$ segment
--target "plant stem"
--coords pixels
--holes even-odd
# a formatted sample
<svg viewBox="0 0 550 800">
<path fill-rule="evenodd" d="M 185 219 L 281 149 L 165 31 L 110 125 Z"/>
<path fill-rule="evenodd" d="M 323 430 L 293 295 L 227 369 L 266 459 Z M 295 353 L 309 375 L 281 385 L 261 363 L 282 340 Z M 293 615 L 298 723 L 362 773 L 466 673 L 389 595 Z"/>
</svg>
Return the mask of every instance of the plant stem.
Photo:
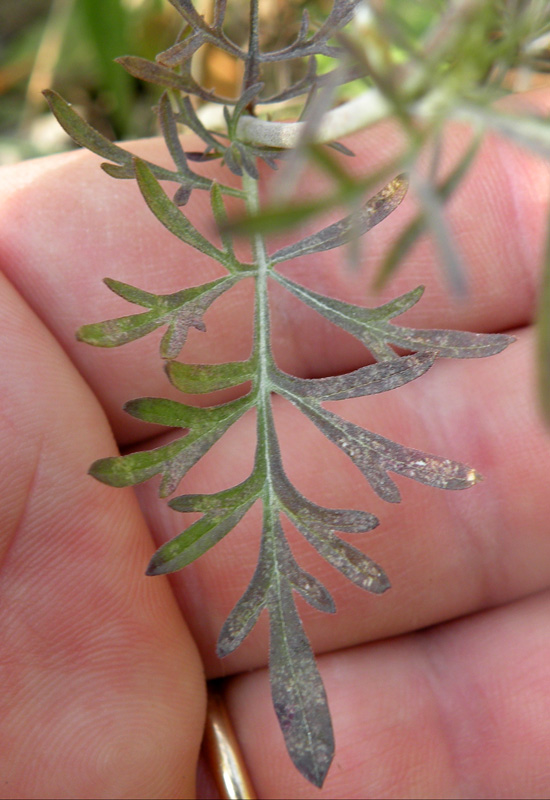
<svg viewBox="0 0 550 800">
<path fill-rule="evenodd" d="M 257 452 L 262 454 L 264 462 L 263 467 L 266 476 L 265 491 L 263 499 L 264 507 L 264 535 L 270 536 L 269 549 L 274 558 L 274 552 L 272 511 L 276 504 L 276 498 L 271 477 L 271 467 L 274 457 L 269 439 L 269 430 L 274 428 L 271 405 L 272 382 L 269 373 L 273 361 L 271 352 L 270 331 L 270 315 L 268 293 L 269 260 L 266 251 L 264 239 L 260 233 L 252 235 L 253 259 L 257 269 L 255 279 L 255 316 L 254 320 L 255 336 L 255 362 L 257 366 L 257 377 L 255 382 L 257 411 Z M 246 198 L 246 206 L 248 214 L 257 214 L 260 210 L 258 182 L 243 171 L 243 188 Z M 269 517 L 270 524 L 265 523 Z"/>
</svg>

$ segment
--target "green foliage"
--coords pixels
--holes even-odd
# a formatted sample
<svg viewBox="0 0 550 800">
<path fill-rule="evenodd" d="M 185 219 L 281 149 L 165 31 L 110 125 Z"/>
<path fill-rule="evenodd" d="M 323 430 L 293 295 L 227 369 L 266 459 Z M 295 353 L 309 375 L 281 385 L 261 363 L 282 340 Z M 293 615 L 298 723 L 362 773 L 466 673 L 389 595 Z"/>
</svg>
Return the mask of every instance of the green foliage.
<svg viewBox="0 0 550 800">
<path fill-rule="evenodd" d="M 236 257 L 227 225 L 223 193 L 241 197 L 252 215 L 259 211 L 258 158 L 276 167 L 277 149 L 239 140 L 239 119 L 250 114 L 263 88 L 261 73 L 264 63 L 317 55 L 340 57 L 342 48 L 330 43 L 354 12 L 355 0 L 337 0 L 325 24 L 312 34 L 306 14 L 296 41 L 289 48 L 264 54 L 260 51 L 256 0 L 251 0 L 249 49 L 244 51 L 228 39 L 223 31 L 224 2 L 218 2 L 212 25 L 197 14 L 190 0 L 171 0 L 184 21 L 184 31 L 174 46 L 159 55 L 157 63 L 126 57 L 120 62 L 131 73 L 166 87 L 156 109 L 174 171 L 140 160 L 95 132 L 55 92 L 46 93 L 55 116 L 76 141 L 109 160 L 104 171 L 119 179 L 136 178 L 145 202 L 162 225 L 187 245 L 223 267 L 224 277 L 167 295 L 157 294 L 106 278 L 110 290 L 147 310 L 119 318 L 85 325 L 77 332 L 80 340 L 99 347 L 118 346 L 166 326 L 160 349 L 170 383 L 184 393 L 208 393 L 227 387 L 247 385 L 240 397 L 220 405 L 197 407 L 161 398 L 144 397 L 127 402 L 125 411 L 140 420 L 181 429 L 181 436 L 158 448 L 95 461 L 89 472 L 97 479 L 115 487 L 135 485 L 159 474 L 161 498 L 173 494 L 190 468 L 247 412 L 256 409 L 256 451 L 251 475 L 241 483 L 213 494 L 183 494 L 168 501 L 171 508 L 180 513 L 199 512 L 202 516 L 155 553 L 147 569 L 147 575 L 166 574 L 185 567 L 226 536 L 258 500 L 264 507 L 259 562 L 249 585 L 230 614 L 219 635 L 217 651 L 221 658 L 234 651 L 251 631 L 263 610 L 269 613 L 271 634 L 269 660 L 273 703 L 290 756 L 304 777 L 320 787 L 333 758 L 334 742 L 326 694 L 294 602 L 294 591 L 320 612 L 335 613 L 335 604 L 326 587 L 296 564 L 283 532 L 280 515 L 284 515 L 323 557 L 358 588 L 380 595 L 391 586 L 382 568 L 336 533 L 365 533 L 378 526 L 378 518 L 365 511 L 321 507 L 303 496 L 291 483 L 284 470 L 272 410 L 273 394 L 287 399 L 353 461 L 377 495 L 389 502 L 399 502 L 400 494 L 390 472 L 440 489 L 457 490 L 471 487 L 481 478 L 474 469 L 446 458 L 409 448 L 351 423 L 325 408 L 322 403 L 390 391 L 422 376 L 440 358 L 485 357 L 502 351 L 512 340 L 507 336 L 440 330 L 417 330 L 397 325 L 393 320 L 421 300 L 422 286 L 374 309 L 329 298 L 295 282 L 275 269 L 279 263 L 352 243 L 395 209 L 404 197 L 408 182 L 402 174 L 391 181 L 357 211 L 321 231 L 269 255 L 262 234 L 251 231 L 253 262 L 245 264 Z M 353 335 L 369 349 L 376 362 L 347 374 L 317 379 L 303 379 L 284 373 L 275 362 L 271 348 L 268 285 L 271 279 L 336 325 Z M 203 314 L 222 294 L 246 277 L 255 283 L 254 343 L 248 360 L 222 364 L 188 364 L 176 361 L 191 327 L 204 331 Z M 245 62 L 241 96 L 229 102 L 196 85 L 190 69 L 193 55 L 203 44 L 214 44 Z M 235 190 L 199 176 L 189 164 L 202 156 L 184 151 L 178 136 L 177 123 L 188 125 L 204 141 L 204 157 L 220 157 L 230 171 L 242 177 L 242 188 Z M 212 214 L 221 231 L 222 247 L 217 247 L 195 229 L 180 208 L 197 189 L 210 191 Z M 225 105 L 226 134 L 205 130 L 188 96 L 205 96 Z M 308 77 L 279 95 L 318 89 L 323 83 L 310 66 Z M 412 223 L 399 247 L 407 246 L 426 222 L 423 216 Z M 470 155 L 436 191 L 446 197 Z M 172 201 L 157 180 L 168 180 L 178 185 Z M 400 358 L 394 347 L 410 352 Z"/>
</svg>

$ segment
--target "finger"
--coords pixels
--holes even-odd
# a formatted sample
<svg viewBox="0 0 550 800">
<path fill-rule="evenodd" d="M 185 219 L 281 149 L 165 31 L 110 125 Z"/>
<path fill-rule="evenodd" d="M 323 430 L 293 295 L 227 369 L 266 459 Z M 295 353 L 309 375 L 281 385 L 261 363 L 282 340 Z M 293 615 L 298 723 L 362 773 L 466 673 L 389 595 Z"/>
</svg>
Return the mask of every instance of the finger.
<svg viewBox="0 0 550 800">
<path fill-rule="evenodd" d="M 438 798 L 465 797 L 488 798 L 547 797 L 549 780 L 547 750 L 550 733 L 550 636 L 547 622 L 550 609 L 550 596 L 546 593 L 516 604 L 405 637 L 324 656 L 318 659 L 332 713 L 336 744 L 336 755 L 319 798 Z M 266 670 L 232 679 L 227 696 L 228 708 L 258 797 L 311 798 L 311 786 L 296 772 L 286 753 L 271 704 Z"/>
<path fill-rule="evenodd" d="M 336 601 L 337 616 L 326 616 L 297 600 L 315 651 L 320 652 L 409 631 L 515 599 L 550 585 L 550 543 L 547 520 L 547 478 L 550 462 L 548 438 L 539 419 L 533 390 L 532 337 L 525 334 L 503 354 L 474 362 L 438 362 L 422 379 L 385 395 L 330 404 L 331 408 L 348 419 L 405 445 L 467 463 L 483 474 L 484 481 L 464 492 L 442 491 L 394 475 L 403 497 L 400 504 L 387 503 L 376 497 L 353 463 L 294 408 L 283 402 L 275 404 L 277 429 L 280 437 L 285 470 L 300 491 L 323 506 L 369 510 L 379 518 L 380 526 L 368 534 L 344 537 L 383 567 L 393 584 L 391 590 L 378 597 L 358 589 L 332 568 L 289 525 L 285 527 L 296 561 L 325 584 Z M 263 617 L 240 649 L 220 663 L 215 656 L 215 643 L 224 620 L 252 577 L 259 550 L 262 511 L 256 505 L 233 531 L 197 561 L 172 577 L 174 589 L 193 631 L 210 676 L 248 669 L 265 663 L 267 655 L 267 623 Z M 177 493 L 212 492 L 232 486 L 251 474 L 255 436 L 252 416 L 237 423 L 185 478 Z M 156 496 L 157 484 L 153 481 L 138 487 L 141 504 L 159 544 L 182 532 L 190 523 L 190 517 L 171 510 Z"/>
<path fill-rule="evenodd" d="M 83 323 L 130 313 L 134 308 L 108 292 L 100 280 L 107 275 L 154 292 L 170 292 L 217 277 L 220 268 L 169 234 L 150 214 L 133 181 L 114 181 L 99 170 L 97 157 L 83 152 L 4 170 L 4 192 L 0 222 L 0 263 L 33 308 L 52 330 L 99 397 L 121 442 L 149 435 L 142 425 L 126 418 L 119 409 L 128 398 L 139 394 L 176 396 L 160 371 L 157 350 L 161 332 L 111 352 L 96 349 L 74 341 L 74 331 Z M 529 323 L 533 316 L 549 190 L 549 170 L 540 160 L 493 136 L 488 138 L 472 170 L 449 205 L 449 222 L 468 268 L 470 295 L 467 303 L 457 303 L 447 292 L 433 248 L 427 240 L 415 247 L 399 275 L 379 297 L 367 291 L 383 253 L 414 212 L 413 197 L 365 238 L 364 264 L 358 274 L 350 270 L 341 251 L 329 251 L 280 267 L 295 279 L 347 301 L 376 305 L 423 282 L 428 286 L 424 300 L 406 316 L 407 325 L 458 327 L 481 331 L 507 329 Z M 337 329 L 279 287 L 273 287 L 273 339 L 277 360 L 288 372 L 308 376 L 348 370 L 365 362 L 366 352 L 359 342 Z M 191 330 L 184 360 L 211 363 L 248 357 L 251 345 L 252 287 L 246 280 L 213 305 L 206 314 L 207 334 Z M 359 165 L 394 154 L 399 144 L 396 131 L 388 124 L 359 134 L 352 144 L 359 154 Z M 197 190 L 185 210 L 192 222 L 210 236 L 208 197 Z M 446 152 L 451 165 L 466 146 L 464 128 L 449 127 Z M 163 161 L 163 146 L 158 140 L 131 145 L 140 155 Z M 317 176 L 307 177 L 300 191 L 317 194 L 327 188 Z M 547 91 L 532 93 L 531 102 L 542 110 L 550 103 Z M 217 167 L 210 164 L 209 173 L 218 177 Z M 325 220 L 316 220 L 311 226 L 319 227 Z"/>
<path fill-rule="evenodd" d="M 193 763 L 197 756 L 204 712 L 202 672 L 195 648 L 166 583 L 147 581 L 141 568 L 152 543 L 132 491 L 114 494 L 85 474 L 92 458 L 114 448 L 113 440 L 99 406 L 65 354 L 3 277 L 0 294 L 0 344 L 2 411 L 0 421 L 1 459 L 0 616 L 0 768 L 2 797 L 188 797 L 193 791 Z"/>
</svg>

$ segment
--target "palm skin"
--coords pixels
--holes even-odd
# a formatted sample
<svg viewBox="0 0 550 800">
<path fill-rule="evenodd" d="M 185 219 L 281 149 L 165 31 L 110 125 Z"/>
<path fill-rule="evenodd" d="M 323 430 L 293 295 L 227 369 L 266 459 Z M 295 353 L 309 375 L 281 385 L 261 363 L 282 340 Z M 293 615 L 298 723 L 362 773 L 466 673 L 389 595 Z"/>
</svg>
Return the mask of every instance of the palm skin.
<svg viewBox="0 0 550 800">
<path fill-rule="evenodd" d="M 376 499 L 356 469 L 284 402 L 274 404 L 286 470 L 302 492 L 323 505 L 363 508 L 380 516 L 379 529 L 352 540 L 387 570 L 393 589 L 375 598 L 348 584 L 290 530 L 289 540 L 299 563 L 327 584 L 339 608 L 334 618 L 299 605 L 323 675 L 334 720 L 337 754 L 322 791 L 312 788 L 291 766 L 271 706 L 266 666 L 267 626 L 264 618 L 240 649 L 222 663 L 214 655 L 220 626 L 252 575 L 259 545 L 259 509 L 255 507 L 235 531 L 199 561 L 168 579 L 143 576 L 154 547 L 181 531 L 187 521 L 158 499 L 154 483 L 118 491 L 88 477 L 89 464 L 121 447 L 157 444 L 169 434 L 123 415 L 122 402 L 137 395 L 176 396 L 160 368 L 155 335 L 120 349 L 101 351 L 76 342 L 74 332 L 81 324 L 131 312 L 127 304 L 107 294 L 100 282 L 105 275 L 155 291 L 173 291 L 216 275 L 215 267 L 163 230 L 146 208 L 133 182 L 116 182 L 101 173 L 97 157 L 80 151 L 3 169 L 0 220 L 1 441 L 0 768 L 1 797 L 192 797 L 204 718 L 205 678 L 227 676 L 227 704 L 259 797 L 435 798 L 550 797 L 550 544 L 548 487 L 550 441 L 537 413 L 532 329 L 550 186 L 549 167 L 504 142 L 490 138 L 449 209 L 449 218 L 468 267 L 471 297 L 463 305 L 450 299 L 430 243 L 420 243 L 382 296 L 368 294 L 372 275 L 382 252 L 412 211 L 412 200 L 367 236 L 364 266 L 352 273 L 337 250 L 288 265 L 289 274 L 322 292 L 375 305 L 425 282 L 426 298 L 405 318 L 408 325 L 514 332 L 518 342 L 493 359 L 439 362 L 425 377 L 386 395 L 345 402 L 346 417 L 403 443 L 470 463 L 486 478 L 469 492 L 442 492 L 399 479 L 404 500 L 394 507 Z M 289 372 L 308 377 L 346 371 L 364 364 L 363 348 L 281 291 L 273 306 L 273 333 L 278 364 Z M 245 358 L 250 348 L 250 286 L 242 285 L 208 311 L 208 333 L 191 332 L 184 358 L 215 362 Z M 254 420 L 245 416 L 185 478 L 185 492 L 216 491 L 249 474 L 254 446 Z M 354 139 L 359 164 L 387 156 L 398 143 L 383 126 Z M 196 191 L 186 212 L 204 230 L 208 198 Z M 147 140 L 129 149 L 160 161 L 161 143 Z M 463 130 L 450 130 L 449 160 L 463 148 Z M 520 100 L 548 110 L 550 95 L 540 91 Z M 197 795 L 209 796 L 206 781 L 200 780 Z"/>
</svg>

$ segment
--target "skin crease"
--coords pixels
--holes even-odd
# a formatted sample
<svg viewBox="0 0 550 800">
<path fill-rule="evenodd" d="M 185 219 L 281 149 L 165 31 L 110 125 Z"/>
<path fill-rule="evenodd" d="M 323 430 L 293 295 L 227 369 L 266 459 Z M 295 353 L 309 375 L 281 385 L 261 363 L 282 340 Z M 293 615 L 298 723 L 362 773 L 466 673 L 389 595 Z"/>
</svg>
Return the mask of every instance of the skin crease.
<svg viewBox="0 0 550 800">
<path fill-rule="evenodd" d="M 321 792 L 310 786 L 290 764 L 271 706 L 267 674 L 267 625 L 264 617 L 240 649 L 222 663 L 213 654 L 220 626 L 252 576 L 259 543 L 259 510 L 256 506 L 227 538 L 198 562 L 169 578 L 144 578 L 143 571 L 156 546 L 182 530 L 187 520 L 158 500 L 155 481 L 133 489 L 114 490 L 85 475 L 90 463 L 123 447 L 164 442 L 168 433 L 126 417 L 119 408 L 128 398 L 145 395 L 176 397 L 159 366 L 158 334 L 116 350 L 97 350 L 75 341 L 74 332 L 81 324 L 133 312 L 130 306 L 101 286 L 105 275 L 160 293 L 214 278 L 219 269 L 164 231 L 145 206 L 134 183 L 113 181 L 100 170 L 98 157 L 80 151 L 2 169 L 0 221 L 0 364 L 1 509 L 0 542 L 0 798 L 193 797 L 204 714 L 204 677 L 228 676 L 227 703 L 259 798 L 437 798 L 550 797 L 550 541 L 547 512 L 550 441 L 536 411 L 533 323 L 550 188 L 549 167 L 509 143 L 490 136 L 449 208 L 448 219 L 468 269 L 470 296 L 464 304 L 450 297 L 432 245 L 422 240 L 380 296 L 370 291 L 371 278 L 384 250 L 414 212 L 413 198 L 367 236 L 360 270 L 352 273 L 338 250 L 284 265 L 285 275 L 343 299 L 375 305 L 424 283 L 426 296 L 401 321 L 406 325 L 514 332 L 518 342 L 492 359 L 438 362 L 423 378 L 388 394 L 328 405 L 351 420 L 405 444 L 467 462 L 483 473 L 485 481 L 466 492 L 442 492 L 398 478 L 403 503 L 389 506 L 376 498 L 356 469 L 294 409 L 275 399 L 275 414 L 286 472 L 304 494 L 328 506 L 364 508 L 380 516 L 379 529 L 350 539 L 386 568 L 394 588 L 381 597 L 369 596 L 344 580 L 286 525 L 297 562 L 325 583 L 337 603 L 338 616 L 326 617 L 297 601 L 324 679 L 335 726 L 336 757 Z M 305 377 L 354 369 L 369 360 L 363 348 L 284 292 L 273 289 L 273 346 L 280 367 Z M 183 359 L 216 362 L 247 357 L 250 341 L 250 286 L 243 285 L 215 304 L 206 316 L 207 334 L 191 331 Z M 254 417 L 239 421 L 187 476 L 178 492 L 215 491 L 247 477 L 254 447 Z M 397 132 L 387 125 L 353 137 L 354 171 L 382 161 L 399 147 Z M 185 213 L 205 232 L 209 199 L 195 191 Z M 507 101 L 548 112 L 550 93 L 541 91 Z M 449 166 L 465 145 L 465 129 L 451 128 L 447 138 Z M 163 144 L 155 140 L 132 144 L 133 152 L 162 161 Z M 313 195 L 323 184 L 308 176 L 301 182 Z M 207 778 L 199 780 L 198 797 L 212 797 Z"/>
</svg>

